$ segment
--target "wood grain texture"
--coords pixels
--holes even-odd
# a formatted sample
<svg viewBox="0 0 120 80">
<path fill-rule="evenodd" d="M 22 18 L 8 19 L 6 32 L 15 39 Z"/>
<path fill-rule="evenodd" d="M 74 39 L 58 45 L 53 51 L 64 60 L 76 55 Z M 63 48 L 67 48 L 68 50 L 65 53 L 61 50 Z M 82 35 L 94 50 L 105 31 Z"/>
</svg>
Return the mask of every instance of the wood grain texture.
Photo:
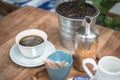
<svg viewBox="0 0 120 80">
<path fill-rule="evenodd" d="M 20 31 L 33 28 L 38 29 L 40 29 L 46 32 L 48 36 L 48 40 L 52 42 L 55 46 L 57 50 L 62 50 L 72 53 L 70 54 L 74 54 L 74 51 L 68 50 L 61 46 L 60 41 L 60 36 L 58 23 L 57 16 L 56 14 L 48 11 L 43 10 L 39 8 L 34 8 L 29 6 L 25 6 L 11 13 L 2 19 L 0 21 L 0 80 L 31 80 L 33 75 L 36 71 L 41 71 L 42 78 L 41 76 L 40 80 L 50 80 L 44 66 L 41 66 L 33 68 L 28 68 L 20 66 L 12 62 L 9 56 L 9 52 L 11 48 L 15 43 L 15 37 Z M 104 56 L 109 55 L 115 56 L 120 58 L 120 32 L 97 25 L 95 26 L 98 27 L 100 31 L 99 41 L 98 48 L 98 57 L 100 58 Z M 73 76 L 82 75 L 87 75 L 84 73 L 76 71 L 73 67 L 72 67 L 70 72 L 67 78 L 69 78 Z"/>
</svg>

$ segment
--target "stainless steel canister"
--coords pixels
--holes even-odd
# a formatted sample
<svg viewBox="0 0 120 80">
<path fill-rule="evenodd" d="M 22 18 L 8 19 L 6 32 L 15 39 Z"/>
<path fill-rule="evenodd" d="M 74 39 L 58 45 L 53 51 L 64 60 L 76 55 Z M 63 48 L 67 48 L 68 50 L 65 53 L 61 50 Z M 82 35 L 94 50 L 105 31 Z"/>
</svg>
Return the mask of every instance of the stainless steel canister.
<svg viewBox="0 0 120 80">
<path fill-rule="evenodd" d="M 56 12 L 58 16 L 58 21 L 60 29 L 61 37 L 61 43 L 63 46 L 64 47 L 71 50 L 75 50 L 75 38 L 76 30 L 78 30 L 78 28 L 82 27 L 80 26 L 85 26 L 85 20 L 83 18 L 75 19 L 70 18 L 66 17 L 59 13 L 61 12 L 58 10 L 58 7 L 63 3 L 59 4 L 60 5 L 56 6 Z M 92 21 L 91 26 L 95 26 L 94 25 L 96 21 L 96 17 L 99 15 L 99 11 L 95 6 L 96 12 L 93 16 L 90 16 Z M 92 5 L 88 3 L 88 4 L 92 6 Z"/>
</svg>

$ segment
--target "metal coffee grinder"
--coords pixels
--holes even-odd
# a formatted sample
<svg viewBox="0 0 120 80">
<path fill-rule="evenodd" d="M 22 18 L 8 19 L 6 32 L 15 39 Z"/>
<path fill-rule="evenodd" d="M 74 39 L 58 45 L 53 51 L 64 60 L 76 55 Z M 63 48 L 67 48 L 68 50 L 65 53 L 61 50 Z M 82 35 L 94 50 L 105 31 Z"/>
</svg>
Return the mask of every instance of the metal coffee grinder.
<svg viewBox="0 0 120 80">
<path fill-rule="evenodd" d="M 75 38 L 75 48 L 74 61 L 73 65 L 75 69 L 77 69 L 79 71 L 84 71 L 82 67 L 82 63 L 83 59 L 87 58 L 91 58 L 95 60 L 96 60 L 97 50 L 98 39 L 99 31 L 97 28 L 90 26 L 91 22 L 92 22 L 89 16 L 86 16 L 85 18 L 86 26 L 85 27 L 81 27 L 77 30 Z M 88 65 L 89 68 L 93 66 L 89 65 Z"/>
</svg>

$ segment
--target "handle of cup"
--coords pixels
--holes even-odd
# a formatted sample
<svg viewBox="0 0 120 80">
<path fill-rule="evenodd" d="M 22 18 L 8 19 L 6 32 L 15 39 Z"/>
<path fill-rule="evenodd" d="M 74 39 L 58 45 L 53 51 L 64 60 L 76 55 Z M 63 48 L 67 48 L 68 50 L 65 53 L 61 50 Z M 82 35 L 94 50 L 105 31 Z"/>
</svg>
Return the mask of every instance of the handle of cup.
<svg viewBox="0 0 120 80">
<path fill-rule="evenodd" d="M 35 57 L 36 57 L 37 54 L 35 48 L 32 48 L 32 56 Z"/>
<path fill-rule="evenodd" d="M 97 70 L 97 64 L 96 63 L 93 59 L 89 58 L 85 58 L 87 59 L 83 59 L 83 63 L 82 64 L 83 68 L 89 76 L 91 79 L 92 80 L 94 80 L 94 76 L 90 70 L 88 68 L 86 64 L 90 63 L 91 64 L 92 64 L 94 68 L 93 69 L 93 70 Z"/>
</svg>

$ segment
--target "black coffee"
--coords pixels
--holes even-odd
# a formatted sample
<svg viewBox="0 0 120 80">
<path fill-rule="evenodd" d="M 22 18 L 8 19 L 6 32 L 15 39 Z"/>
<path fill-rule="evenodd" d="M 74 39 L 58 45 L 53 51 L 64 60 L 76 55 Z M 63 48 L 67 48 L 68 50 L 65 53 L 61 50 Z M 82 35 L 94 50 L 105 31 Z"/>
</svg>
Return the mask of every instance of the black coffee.
<svg viewBox="0 0 120 80">
<path fill-rule="evenodd" d="M 26 36 L 21 39 L 19 43 L 20 45 L 27 46 L 35 46 L 40 44 L 44 42 L 43 38 L 39 37 L 41 36 L 33 35 L 28 35 L 30 36 Z"/>
</svg>

